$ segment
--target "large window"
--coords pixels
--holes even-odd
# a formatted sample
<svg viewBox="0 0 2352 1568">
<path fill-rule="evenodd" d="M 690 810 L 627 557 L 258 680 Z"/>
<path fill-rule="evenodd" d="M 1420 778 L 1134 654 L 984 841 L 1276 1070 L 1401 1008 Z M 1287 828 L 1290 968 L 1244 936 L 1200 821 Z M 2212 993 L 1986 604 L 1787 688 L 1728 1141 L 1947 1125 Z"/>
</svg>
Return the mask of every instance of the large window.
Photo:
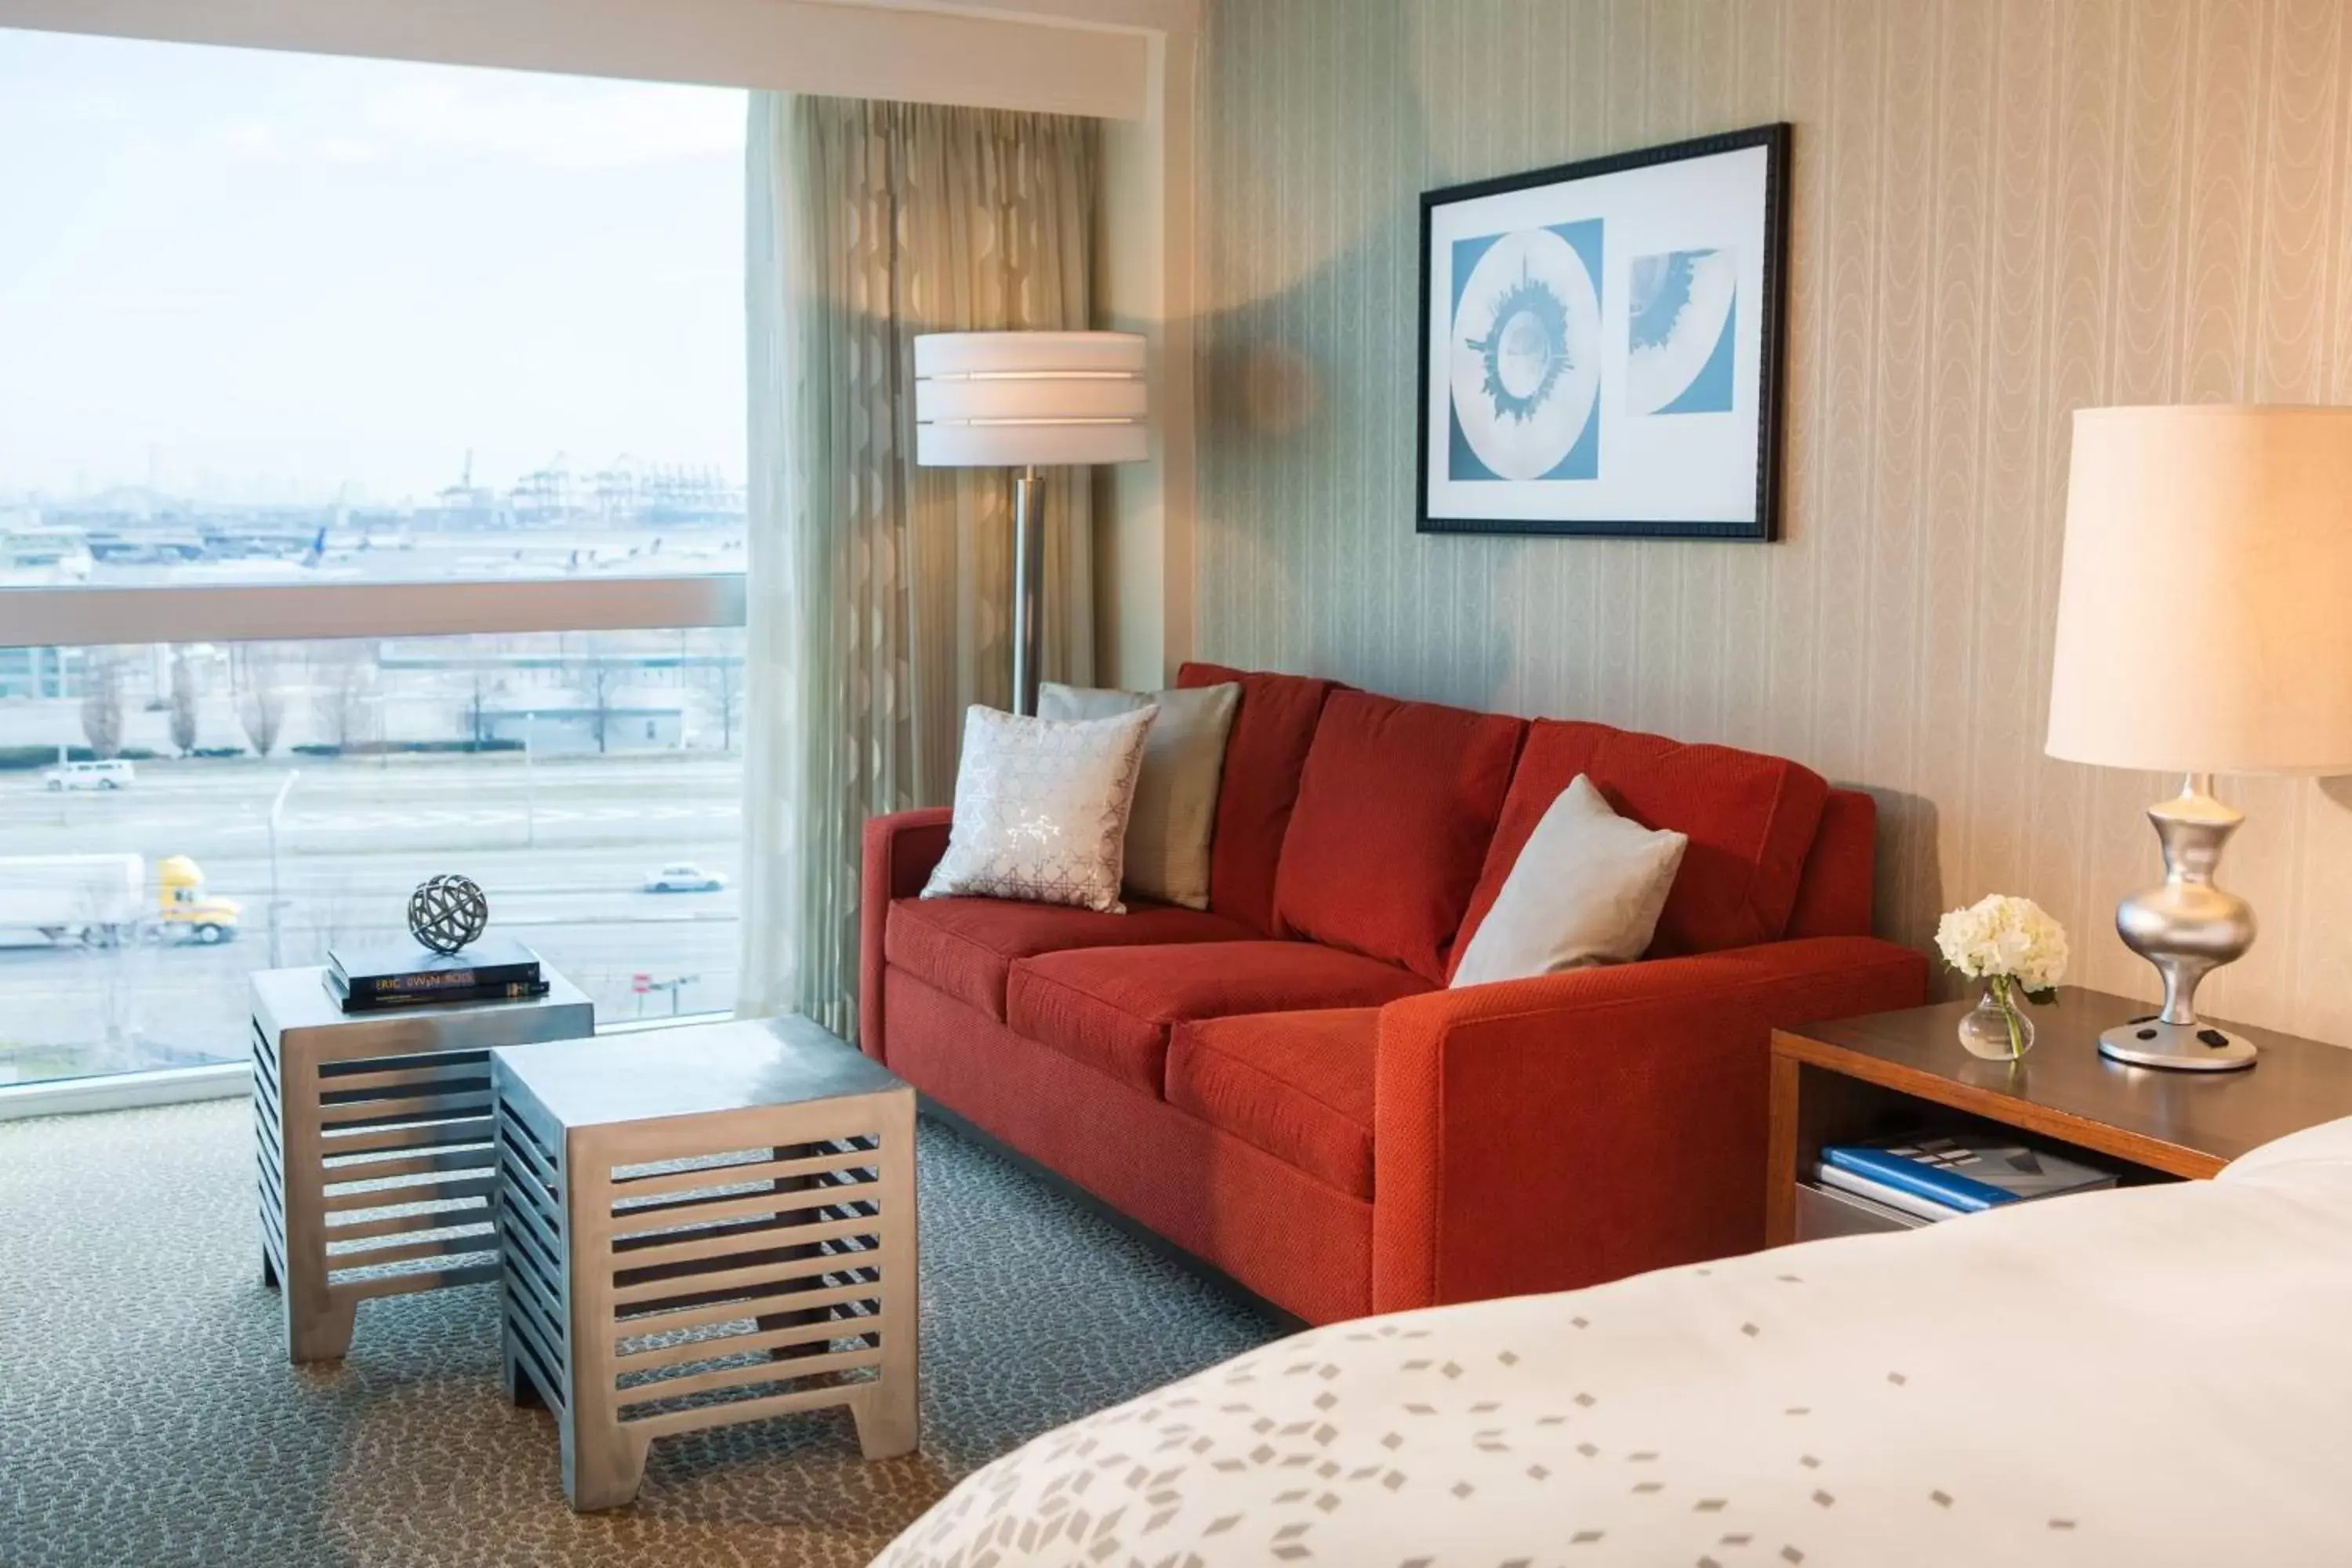
<svg viewBox="0 0 2352 1568">
<path fill-rule="evenodd" d="M 603 1020 L 709 1011 L 732 1003 L 740 806 L 744 406 L 742 94 L 730 91 L 0 30 L 0 1084 L 230 1060 L 243 1056 L 246 971 L 319 962 L 331 942 L 397 932 L 407 888 L 432 871 L 466 871 L 488 889 L 495 921 L 594 995 Z"/>
</svg>

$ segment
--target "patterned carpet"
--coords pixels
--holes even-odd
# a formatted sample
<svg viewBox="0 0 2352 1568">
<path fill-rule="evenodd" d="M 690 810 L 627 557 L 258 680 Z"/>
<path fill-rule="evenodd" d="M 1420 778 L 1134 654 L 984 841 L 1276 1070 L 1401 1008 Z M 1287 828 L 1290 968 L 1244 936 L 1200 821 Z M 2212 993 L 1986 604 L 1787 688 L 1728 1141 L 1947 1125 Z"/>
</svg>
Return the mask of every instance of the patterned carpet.
<svg viewBox="0 0 2352 1568">
<path fill-rule="evenodd" d="M 1039 1432 L 1265 1342 L 1278 1331 L 1267 1317 L 1168 1261 L 988 1150 L 927 1122 L 921 1142 L 925 1443 L 919 1457 L 864 1464 L 845 1412 L 784 1418 L 656 1442 L 637 1505 L 615 1515 L 575 1516 L 562 1503 L 552 1418 L 507 1405 L 501 1392 L 493 1286 L 364 1303 L 352 1356 L 339 1367 L 296 1369 L 285 1363 L 277 1297 L 259 1284 L 250 1112 L 236 1100 L 0 1125 L 0 1565 L 10 1568 L 436 1568 L 439 1564 L 698 1567 L 861 1564 L 963 1474 Z"/>
</svg>

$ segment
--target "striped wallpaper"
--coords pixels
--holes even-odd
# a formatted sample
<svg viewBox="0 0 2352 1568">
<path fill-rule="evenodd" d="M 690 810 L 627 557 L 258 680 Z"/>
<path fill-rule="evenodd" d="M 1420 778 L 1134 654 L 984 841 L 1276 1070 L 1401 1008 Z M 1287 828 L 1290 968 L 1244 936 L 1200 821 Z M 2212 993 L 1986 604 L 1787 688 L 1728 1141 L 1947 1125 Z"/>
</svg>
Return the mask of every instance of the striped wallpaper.
<svg viewBox="0 0 2352 1568">
<path fill-rule="evenodd" d="M 2071 409 L 2081 405 L 2224 399 L 2352 402 L 2352 3 L 2314 0 L 1223 0 L 1213 5 L 1202 95 L 1203 459 L 1197 555 L 1200 651 L 1225 661 L 1328 674 L 1393 693 L 1536 714 L 1576 716 L 1785 753 L 1880 795 L 1882 931 L 1925 946 L 1938 910 L 1997 890 L 2033 896 L 2067 924 L 2081 983 L 2153 996 L 2153 974 L 2112 935 L 2113 902 L 2158 872 L 2143 811 L 2168 781 L 2055 763 L 2041 755 Z M 1416 537 L 1412 531 L 1417 192 L 1431 186 L 1777 119 L 1797 123 L 1784 542 L 1771 546 Z M 2221 792 L 2250 813 L 2222 877 L 2256 904 L 2265 932 L 2251 955 L 2207 986 L 2210 1011 L 2352 1044 L 2352 781 L 2227 780 Z"/>
</svg>

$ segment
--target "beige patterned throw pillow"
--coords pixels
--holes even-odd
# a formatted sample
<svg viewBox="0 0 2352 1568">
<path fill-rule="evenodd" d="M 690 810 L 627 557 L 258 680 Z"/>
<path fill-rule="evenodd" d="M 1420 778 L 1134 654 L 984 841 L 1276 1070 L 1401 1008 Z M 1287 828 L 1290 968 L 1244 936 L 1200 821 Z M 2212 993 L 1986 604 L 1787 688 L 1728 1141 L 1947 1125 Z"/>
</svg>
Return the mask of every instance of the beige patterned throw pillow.
<svg viewBox="0 0 2352 1568">
<path fill-rule="evenodd" d="M 1125 913 L 1119 899 L 1125 838 L 1146 738 L 1158 709 L 1150 706 L 1109 718 L 1075 722 L 1020 717 L 974 704 L 968 711 L 949 846 L 921 897 L 978 896 L 1077 906 L 1111 913 Z"/>
<path fill-rule="evenodd" d="M 1145 693 L 1078 688 L 1048 682 L 1040 687 L 1039 715 L 1055 720 L 1094 720 L 1156 706 L 1159 713 L 1150 728 L 1125 841 L 1124 884 L 1133 893 L 1198 910 L 1209 908 L 1213 836 L 1225 751 L 1241 689 L 1235 683 Z"/>
</svg>

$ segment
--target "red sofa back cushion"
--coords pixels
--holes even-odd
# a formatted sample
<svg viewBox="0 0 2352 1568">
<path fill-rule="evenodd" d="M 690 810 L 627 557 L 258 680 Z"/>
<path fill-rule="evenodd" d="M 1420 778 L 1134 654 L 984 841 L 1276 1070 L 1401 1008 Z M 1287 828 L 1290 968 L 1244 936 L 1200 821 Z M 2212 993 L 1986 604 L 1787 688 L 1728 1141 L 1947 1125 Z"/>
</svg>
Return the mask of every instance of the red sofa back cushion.
<svg viewBox="0 0 2352 1568">
<path fill-rule="evenodd" d="M 1439 983 L 1499 816 L 1526 723 L 1515 718 L 1342 690 L 1328 698 L 1307 760 L 1279 866 L 1275 909 L 1280 931 L 1396 963 Z"/>
<path fill-rule="evenodd" d="M 1245 672 L 1215 664 L 1187 662 L 1179 670 L 1180 689 L 1238 682 L 1243 689 L 1228 739 L 1212 845 L 1210 909 L 1261 932 L 1273 932 L 1276 869 L 1307 752 L 1326 699 L 1334 682 L 1285 674 Z"/>
<path fill-rule="evenodd" d="M 1828 794 L 1815 839 L 1809 854 L 1785 934 L 1791 939 L 1827 936 L 1867 936 L 1873 934 L 1877 805 L 1873 796 L 1859 790 L 1831 788 Z"/>
<path fill-rule="evenodd" d="M 1788 760 L 1715 745 L 1691 744 L 1583 721 L 1537 721 L 1532 724 L 1456 949 L 1459 952 L 1490 908 L 1542 815 L 1579 773 L 1588 775 L 1617 812 L 1644 825 L 1683 832 L 1690 840 L 1650 951 L 1654 957 L 1706 952 L 1777 940 L 1785 935 L 1809 852 L 1822 820 L 1829 787 L 1817 773 Z"/>
</svg>

